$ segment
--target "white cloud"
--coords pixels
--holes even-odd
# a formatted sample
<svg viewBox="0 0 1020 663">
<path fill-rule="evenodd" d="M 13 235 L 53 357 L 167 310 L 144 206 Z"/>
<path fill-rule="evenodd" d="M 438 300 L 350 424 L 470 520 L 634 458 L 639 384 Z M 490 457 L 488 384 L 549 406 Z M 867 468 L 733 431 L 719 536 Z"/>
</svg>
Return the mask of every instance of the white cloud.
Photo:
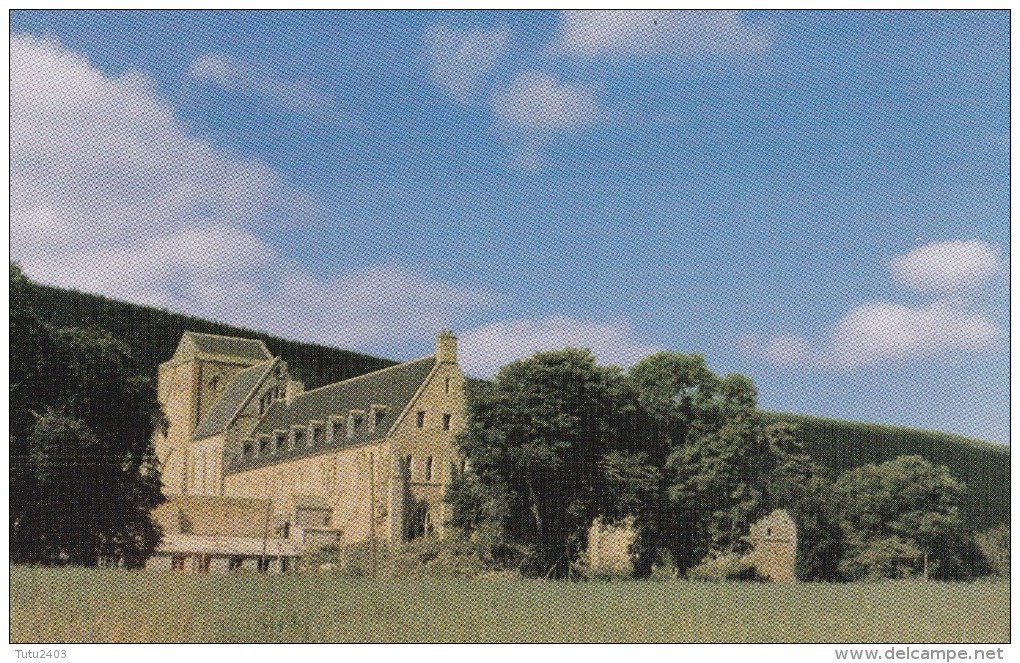
<svg viewBox="0 0 1020 663">
<path fill-rule="evenodd" d="M 629 366 L 658 349 L 638 340 L 630 324 L 620 320 L 602 323 L 582 321 L 563 316 L 555 316 L 541 319 L 500 322 L 474 329 L 460 336 L 460 362 L 469 375 L 490 376 L 501 366 L 539 351 L 560 349 L 566 347 L 581 347 L 591 349 L 601 363 Z"/>
<path fill-rule="evenodd" d="M 111 79 L 89 65 L 85 59 L 54 41 L 16 34 L 11 41 L 11 238 L 14 249 L 22 254 L 61 251 L 78 251 L 116 244 L 139 242 L 154 235 L 167 235 L 194 225 L 243 225 L 245 219 L 261 217 L 276 206 L 274 201 L 287 201 L 296 192 L 265 164 L 224 154 L 184 133 L 170 108 L 155 96 L 153 84 L 142 74 L 132 70 Z"/>
<path fill-rule="evenodd" d="M 916 290 L 928 292 L 956 292 L 973 288 L 985 282 L 1001 268 L 1000 251 L 994 246 L 981 240 L 956 240 L 929 244 L 895 258 L 890 263 L 890 270 L 894 278 L 899 284 Z"/>
<path fill-rule="evenodd" d="M 597 121 L 603 114 L 592 87 L 575 83 L 562 83 L 546 72 L 531 71 L 518 74 L 508 87 L 494 94 L 491 101 L 492 111 L 510 154 L 511 166 L 532 172 L 539 169 L 544 148 L 558 133 L 573 132 Z"/>
<path fill-rule="evenodd" d="M 34 280 L 185 312 L 306 340 L 371 350 L 429 337 L 440 327 L 451 326 L 465 314 L 488 306 L 493 299 L 484 292 L 444 283 L 404 269 L 381 264 L 321 278 L 280 257 L 258 231 L 302 218 L 309 200 L 266 164 L 226 153 L 188 135 L 146 77 L 136 71 L 109 78 L 55 40 L 15 34 L 10 45 L 11 107 L 11 255 Z"/>
<path fill-rule="evenodd" d="M 561 83 L 552 75 L 538 70 L 518 74 L 507 88 L 495 94 L 492 100 L 493 113 L 497 119 L 513 127 L 534 131 L 571 131 L 594 122 L 601 114 L 593 89 L 589 86 L 573 83 Z"/>
<path fill-rule="evenodd" d="M 297 112 L 309 112 L 323 109 L 331 105 L 330 99 L 313 85 L 306 81 L 286 78 L 271 69 L 260 67 L 233 57 L 218 53 L 209 53 L 196 58 L 189 69 L 189 75 L 196 80 L 211 84 L 228 91 L 252 95 L 282 109 Z"/>
<path fill-rule="evenodd" d="M 873 363 L 885 359 L 902 359 L 914 357 L 939 357 L 960 351 L 987 349 L 1003 336 L 1002 331 L 990 319 L 968 311 L 957 302 L 937 301 L 926 306 L 914 307 L 884 302 L 871 303 L 853 309 L 835 325 L 832 332 L 830 356 L 837 365 L 848 366 Z"/>
<path fill-rule="evenodd" d="M 557 36 L 548 51 L 577 57 L 614 56 L 649 56 L 663 54 L 735 53 L 759 52 L 767 50 L 771 43 L 771 31 L 765 27 L 746 25 L 735 10 L 627 10 L 601 11 L 584 10 L 580 11 L 563 11 Z"/>
<path fill-rule="evenodd" d="M 496 65 L 505 52 L 509 33 L 507 29 L 489 30 L 458 30 L 439 25 L 428 28 L 425 33 L 425 43 L 431 79 L 462 103 L 466 103 L 488 74 Z"/>
<path fill-rule="evenodd" d="M 978 306 L 976 300 L 964 298 L 961 293 L 984 283 L 1002 268 L 998 247 L 979 240 L 957 240 L 929 244 L 893 259 L 889 265 L 893 278 L 900 284 L 917 290 L 939 293 L 940 297 L 927 305 L 913 306 L 882 301 L 863 304 L 852 309 L 834 324 L 824 339 L 814 343 L 802 337 L 791 335 L 776 336 L 763 344 L 749 338 L 748 351 L 778 365 L 824 368 L 846 368 L 895 360 L 948 357 L 959 353 L 995 349 L 1006 335 L 998 323 Z"/>
<path fill-rule="evenodd" d="M 988 350 L 995 347 L 1005 336 L 1004 331 L 990 318 L 970 310 L 962 302 L 945 300 L 918 307 L 886 302 L 869 303 L 854 308 L 835 323 L 824 341 L 814 345 L 804 338 L 790 335 L 778 336 L 766 343 L 760 353 L 766 360 L 778 365 L 820 368 L 847 368 L 875 364 L 886 361 L 920 358 L 941 358 L 964 352 Z"/>
</svg>

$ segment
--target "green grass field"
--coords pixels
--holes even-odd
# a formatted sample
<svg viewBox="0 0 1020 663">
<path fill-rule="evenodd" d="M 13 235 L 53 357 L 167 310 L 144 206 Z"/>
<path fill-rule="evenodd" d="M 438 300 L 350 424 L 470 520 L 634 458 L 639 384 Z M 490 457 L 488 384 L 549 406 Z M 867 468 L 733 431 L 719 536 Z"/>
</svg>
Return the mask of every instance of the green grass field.
<svg viewBox="0 0 1020 663">
<path fill-rule="evenodd" d="M 347 578 L 329 575 L 233 576 L 11 567 L 10 642 L 15 643 L 119 642 L 925 642 L 1007 642 L 1009 638 L 1009 586 L 1007 581 L 964 583 L 885 582 L 872 584 L 820 584 L 694 583 L 683 581 L 600 582 L 444 580 L 382 580 Z"/>
</svg>

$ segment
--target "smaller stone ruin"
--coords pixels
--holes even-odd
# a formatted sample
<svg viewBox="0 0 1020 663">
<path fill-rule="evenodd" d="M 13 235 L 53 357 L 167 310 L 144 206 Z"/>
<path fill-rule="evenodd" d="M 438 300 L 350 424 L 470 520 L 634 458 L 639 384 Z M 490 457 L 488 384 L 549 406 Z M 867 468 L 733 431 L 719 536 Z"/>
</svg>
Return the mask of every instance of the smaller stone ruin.
<svg viewBox="0 0 1020 663">
<path fill-rule="evenodd" d="M 794 520 L 786 510 L 777 509 L 751 526 L 747 538 L 751 548 L 744 559 L 754 565 L 759 577 L 772 581 L 791 581 L 795 579 L 797 548 L 797 529 Z"/>
</svg>

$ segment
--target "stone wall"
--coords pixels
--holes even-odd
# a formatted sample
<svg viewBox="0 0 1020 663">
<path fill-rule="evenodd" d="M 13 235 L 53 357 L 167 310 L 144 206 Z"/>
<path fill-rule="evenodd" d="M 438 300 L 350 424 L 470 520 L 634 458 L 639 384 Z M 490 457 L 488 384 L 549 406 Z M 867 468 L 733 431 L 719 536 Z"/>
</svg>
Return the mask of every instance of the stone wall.
<svg viewBox="0 0 1020 663">
<path fill-rule="evenodd" d="M 587 573 L 594 577 L 629 577 L 633 574 L 634 560 L 629 548 L 637 540 L 637 532 L 634 527 L 634 521 L 632 517 L 615 524 L 605 524 L 597 517 L 589 530 L 587 549 L 581 559 Z"/>
<path fill-rule="evenodd" d="M 461 466 L 460 458 L 453 444 L 453 437 L 464 428 L 464 375 L 455 362 L 438 363 L 416 398 L 409 405 L 403 417 L 396 425 L 390 436 L 394 457 L 404 462 L 409 456 L 411 460 L 407 482 L 407 518 L 416 517 L 414 509 L 426 508 L 433 532 L 441 535 L 446 517 L 446 505 L 443 500 L 448 483 Z M 418 427 L 418 412 L 424 412 L 422 427 Z M 448 416 L 448 427 L 444 423 Z"/>
<path fill-rule="evenodd" d="M 392 462 L 388 444 L 383 439 L 375 443 L 308 456 L 226 475 L 223 481 L 225 496 L 254 498 L 271 500 L 275 514 L 280 517 L 288 516 L 290 499 L 295 495 L 311 495 L 319 497 L 333 510 L 330 527 L 341 531 L 341 546 L 369 540 L 374 532 L 376 539 L 388 539 L 390 530 Z M 370 521 L 370 501 L 373 494 L 375 498 L 374 512 L 375 522 Z"/>
<path fill-rule="evenodd" d="M 774 581 L 790 581 L 795 579 L 797 548 L 797 530 L 795 522 L 786 510 L 777 509 L 751 526 L 748 536 L 748 540 L 752 548 L 745 558 L 754 565 L 760 577 Z"/>
</svg>

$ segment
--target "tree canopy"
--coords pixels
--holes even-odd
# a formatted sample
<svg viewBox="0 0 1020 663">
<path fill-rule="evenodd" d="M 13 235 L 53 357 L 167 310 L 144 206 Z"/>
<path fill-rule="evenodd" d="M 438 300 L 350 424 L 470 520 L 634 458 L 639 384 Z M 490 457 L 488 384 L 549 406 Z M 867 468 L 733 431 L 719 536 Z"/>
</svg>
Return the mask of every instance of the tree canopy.
<svg viewBox="0 0 1020 663">
<path fill-rule="evenodd" d="M 567 575 L 595 517 L 615 523 L 630 518 L 640 533 L 634 547 L 637 574 L 646 575 L 657 557 L 667 552 L 682 571 L 695 565 L 711 550 L 741 551 L 748 526 L 793 491 L 780 489 L 783 478 L 810 474 L 816 469 L 797 448 L 785 425 L 767 423 L 757 414 L 755 388 L 750 379 L 736 373 L 718 377 L 707 368 L 702 356 L 665 352 L 647 357 L 627 372 L 599 365 L 588 350 L 569 349 L 539 353 L 503 367 L 490 383 L 477 383 L 469 390 L 467 428 L 457 441 L 473 471 L 453 484 L 447 497 L 453 505 L 452 525 L 469 530 L 486 521 L 497 521 L 508 538 L 530 549 L 528 573 L 544 575 Z"/>
<path fill-rule="evenodd" d="M 960 519 L 959 504 L 965 487 L 952 477 L 944 466 L 933 465 L 919 456 L 902 456 L 878 465 L 867 465 L 845 472 L 835 484 L 835 507 L 847 540 L 848 550 L 841 569 L 849 578 L 929 576 L 946 578 L 967 574 L 970 553 L 965 530 Z"/>
<path fill-rule="evenodd" d="M 11 318 L 11 454 L 10 528 L 12 560 L 20 562 L 94 565 L 105 559 L 118 559 L 130 566 L 139 566 L 158 541 L 160 533 L 148 512 L 162 500 L 158 468 L 151 445 L 152 433 L 162 420 L 151 379 L 139 376 L 129 348 L 103 330 L 75 328 L 55 328 L 42 322 L 24 293 L 28 282 L 15 264 L 10 265 Z"/>
<path fill-rule="evenodd" d="M 596 517 L 604 524 L 626 522 L 637 534 L 630 546 L 635 575 L 648 575 L 656 561 L 669 560 L 681 574 L 710 559 L 739 559 L 747 550 L 750 525 L 777 508 L 788 510 L 798 526 L 797 577 L 829 580 L 930 574 L 939 578 L 971 574 L 976 553 L 973 538 L 961 525 L 958 505 L 964 489 L 946 469 L 912 455 L 847 471 L 837 479 L 803 451 L 794 426 L 759 412 L 754 382 L 742 374 L 713 374 L 700 355 L 661 351 L 643 359 L 627 371 L 599 365 L 588 350 L 566 349 L 536 354 L 503 367 L 490 382 L 473 381 L 467 397 L 467 427 L 456 440 L 471 469 L 453 482 L 446 496 L 452 507 L 451 525 L 467 533 L 499 530 L 505 551 L 524 552 L 522 570 L 532 575 L 568 576 Z"/>
</svg>

